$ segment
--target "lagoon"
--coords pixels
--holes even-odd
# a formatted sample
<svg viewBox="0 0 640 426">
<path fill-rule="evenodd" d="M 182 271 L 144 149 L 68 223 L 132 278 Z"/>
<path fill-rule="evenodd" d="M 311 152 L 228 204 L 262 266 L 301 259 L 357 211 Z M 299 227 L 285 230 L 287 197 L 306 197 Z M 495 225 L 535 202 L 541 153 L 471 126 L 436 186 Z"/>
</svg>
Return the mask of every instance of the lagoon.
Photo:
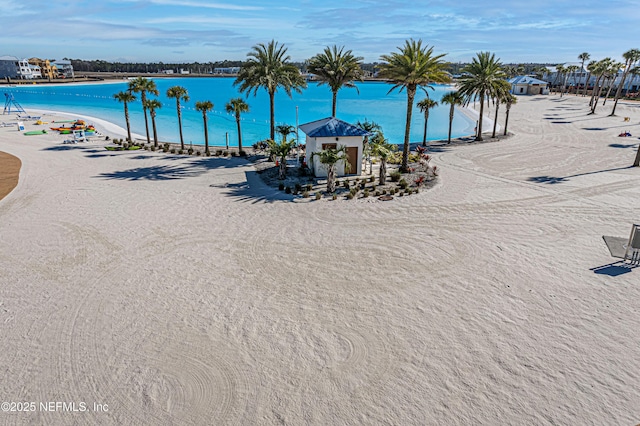
<svg viewBox="0 0 640 426">
<path fill-rule="evenodd" d="M 224 146 L 228 138 L 229 146 L 237 146 L 237 130 L 234 116 L 225 112 L 225 104 L 232 98 L 242 96 L 250 106 L 250 112 L 242 115 L 243 142 L 248 145 L 269 137 L 269 103 L 267 93 L 261 89 L 256 96 L 240 94 L 233 85 L 234 78 L 154 78 L 160 93 L 158 97 L 163 106 L 157 113 L 158 139 L 164 142 L 179 142 L 179 136 L 175 100 L 167 97 L 166 92 L 169 87 L 179 85 L 188 89 L 190 102 L 183 102 L 183 131 L 186 144 L 192 143 L 200 145 L 204 143 L 202 114 L 195 110 L 195 101 L 211 100 L 215 107 L 209 114 L 209 140 L 211 145 Z M 122 104 L 112 99 L 115 93 L 126 90 L 128 80 L 120 82 L 46 86 L 41 85 L 5 87 L 2 92 L 10 92 L 27 111 L 31 108 L 54 110 L 97 117 L 126 128 Z M 337 117 L 351 123 L 366 120 L 373 121 L 381 125 L 386 137 L 393 143 L 403 143 L 406 103 L 406 92 L 388 92 L 392 85 L 382 82 L 357 82 L 357 89 L 344 88 L 338 94 Z M 277 124 L 296 125 L 296 115 L 300 124 L 328 117 L 331 113 L 331 93 L 327 86 L 320 86 L 315 82 L 309 82 L 309 86 L 300 94 L 294 93 L 291 99 L 281 89 L 276 95 L 276 107 L 275 112 Z M 444 105 L 431 109 L 428 126 L 428 140 L 447 139 L 449 106 Z M 472 119 L 457 111 L 453 122 L 452 137 L 469 136 L 475 124 Z M 129 105 L 132 132 L 145 135 L 144 120 L 139 99 Z M 422 141 L 424 121 L 423 114 L 416 108 L 413 112 L 411 142 Z M 444 85 L 434 85 L 434 90 L 429 90 L 429 96 L 437 101 L 453 87 Z M 416 102 L 424 98 L 424 92 L 419 91 L 416 96 Z M 299 134 L 302 142 L 305 135 Z"/>
</svg>

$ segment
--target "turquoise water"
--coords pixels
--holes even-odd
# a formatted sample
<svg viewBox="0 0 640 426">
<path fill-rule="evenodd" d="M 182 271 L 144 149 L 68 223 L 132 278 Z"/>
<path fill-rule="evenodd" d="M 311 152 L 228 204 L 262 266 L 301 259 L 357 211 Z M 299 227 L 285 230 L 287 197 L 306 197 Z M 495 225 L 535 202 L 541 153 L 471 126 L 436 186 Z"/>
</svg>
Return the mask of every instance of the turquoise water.
<svg viewBox="0 0 640 426">
<path fill-rule="evenodd" d="M 229 146 L 237 146 L 237 129 L 234 117 L 224 111 L 225 104 L 232 98 L 242 96 L 233 85 L 234 78 L 155 78 L 163 106 L 157 113 L 158 138 L 162 141 L 179 142 L 179 135 L 175 100 L 166 97 L 166 90 L 172 86 L 179 85 L 188 89 L 190 102 L 183 102 L 183 130 L 185 143 L 204 144 L 204 138 L 202 114 L 195 110 L 195 101 L 209 100 L 214 103 L 214 110 L 208 113 L 210 145 L 225 145 L 228 134 Z M 25 109 L 49 109 L 98 117 L 126 128 L 122 104 L 113 99 L 114 94 L 127 89 L 127 80 L 119 83 L 49 86 L 22 86 L 2 88 L 2 92 L 11 92 Z M 403 143 L 406 108 L 406 93 L 387 93 L 392 85 L 380 82 L 357 83 L 358 90 L 345 88 L 338 93 L 337 117 L 351 123 L 367 119 L 381 125 L 386 137 L 393 143 Z M 294 94 L 291 99 L 281 90 L 276 95 L 276 120 L 278 124 L 296 125 L 296 107 L 298 107 L 298 122 L 301 124 L 331 116 L 331 93 L 327 87 L 311 82 L 302 94 Z M 246 100 L 250 107 L 250 112 L 243 114 L 242 123 L 243 143 L 247 145 L 269 137 L 269 101 L 265 90 L 259 90 L 257 96 L 250 95 Z M 428 126 L 428 140 L 447 139 L 449 106 L 445 105 L 431 109 Z M 145 130 L 141 104 L 139 100 L 129 105 L 131 126 L 134 133 L 145 135 Z M 456 113 L 453 122 L 452 138 L 467 135 L 474 122 L 461 113 Z M 415 108 L 413 115 L 411 137 L 412 142 L 422 141 L 424 121 L 422 113 Z M 428 93 L 431 98 L 437 100 L 452 89 L 448 86 L 434 86 L 435 90 Z M 416 102 L 425 97 L 421 90 L 417 95 Z M 301 142 L 305 138 L 301 132 Z"/>
</svg>

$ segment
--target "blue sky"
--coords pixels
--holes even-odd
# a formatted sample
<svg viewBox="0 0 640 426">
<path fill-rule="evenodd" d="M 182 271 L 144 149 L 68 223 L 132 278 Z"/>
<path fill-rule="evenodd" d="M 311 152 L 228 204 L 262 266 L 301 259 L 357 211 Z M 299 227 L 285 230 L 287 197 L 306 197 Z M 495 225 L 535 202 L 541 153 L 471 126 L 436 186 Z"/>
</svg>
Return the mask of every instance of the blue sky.
<svg viewBox="0 0 640 426">
<path fill-rule="evenodd" d="M 120 61 L 206 62 L 227 59 L 244 59 L 251 46 L 274 39 L 286 45 L 292 60 L 305 60 L 329 45 L 343 45 L 369 62 L 377 61 L 381 54 L 391 53 L 408 38 L 420 38 L 452 62 L 467 62 L 478 51 L 492 51 L 504 62 L 556 62 L 577 61 L 576 56 L 586 50 L 594 60 L 609 56 L 619 60 L 625 50 L 640 47 L 640 0 L 574 1 L 555 0 L 521 1 L 475 1 L 317 0 L 313 1 L 201 0 L 158 0 L 84 1 L 0 0 L 0 55 L 27 57 L 97 59 Z"/>
</svg>

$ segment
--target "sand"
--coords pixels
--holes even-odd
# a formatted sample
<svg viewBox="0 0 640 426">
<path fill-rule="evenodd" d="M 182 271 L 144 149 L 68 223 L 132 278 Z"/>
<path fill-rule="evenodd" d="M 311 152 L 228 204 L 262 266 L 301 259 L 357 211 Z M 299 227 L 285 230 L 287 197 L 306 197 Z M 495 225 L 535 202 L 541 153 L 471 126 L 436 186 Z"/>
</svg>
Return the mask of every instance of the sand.
<svg viewBox="0 0 640 426">
<path fill-rule="evenodd" d="M 608 117 L 609 105 L 587 117 L 587 97 L 524 96 L 512 107 L 509 128 L 516 136 L 496 142 L 437 148 L 432 163 L 441 169 L 441 182 L 433 189 L 389 202 L 296 200 L 263 186 L 249 163 L 239 159 L 177 157 L 147 152 L 106 152 L 101 143 L 61 145 L 62 135 L 22 136 L 15 129 L 0 128 L 0 149 L 23 160 L 19 185 L 0 202 L 0 366 L 0 401 L 86 403 L 85 412 L 35 410 L 27 413 L 0 412 L 0 424 L 388 424 L 411 425 L 474 424 L 636 424 L 640 422 L 640 270 L 622 268 L 609 254 L 601 235 L 625 236 L 640 219 L 640 168 L 631 168 L 640 135 L 640 105 L 620 102 L 617 117 Z M 628 129 L 634 138 L 616 137 Z"/>
</svg>

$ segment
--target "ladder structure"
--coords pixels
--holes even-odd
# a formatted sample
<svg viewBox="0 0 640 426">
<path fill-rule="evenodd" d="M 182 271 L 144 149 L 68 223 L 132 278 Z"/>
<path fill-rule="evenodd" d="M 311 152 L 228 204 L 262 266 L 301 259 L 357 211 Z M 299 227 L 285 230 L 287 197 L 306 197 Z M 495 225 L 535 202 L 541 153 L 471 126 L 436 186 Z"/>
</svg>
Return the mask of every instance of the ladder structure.
<svg viewBox="0 0 640 426">
<path fill-rule="evenodd" d="M 4 93 L 6 99 L 4 108 L 3 115 L 7 114 L 11 114 L 13 112 L 16 113 L 26 113 L 26 112 L 22 106 L 16 101 L 12 93 Z M 12 111 L 12 107 L 13 107 L 13 111 Z"/>
</svg>

